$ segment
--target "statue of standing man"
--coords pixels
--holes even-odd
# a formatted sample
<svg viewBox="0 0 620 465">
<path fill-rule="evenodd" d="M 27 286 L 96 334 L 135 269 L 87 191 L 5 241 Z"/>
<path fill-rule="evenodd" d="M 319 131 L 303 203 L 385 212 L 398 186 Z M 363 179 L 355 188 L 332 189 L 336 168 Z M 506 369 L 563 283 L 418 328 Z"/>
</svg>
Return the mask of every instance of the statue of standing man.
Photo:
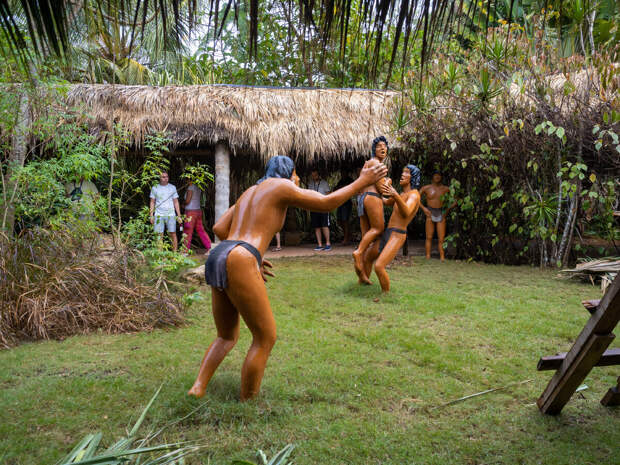
<svg viewBox="0 0 620 465">
<path fill-rule="evenodd" d="M 426 223 L 425 227 L 426 233 L 425 251 L 427 259 L 430 259 L 432 242 L 433 237 L 436 229 L 438 241 L 438 248 L 441 262 L 445 260 L 445 255 L 443 245 L 446 232 L 446 218 L 450 211 L 456 206 L 456 202 L 444 209 L 444 196 L 450 192 L 449 187 L 442 184 L 442 174 L 437 171 L 433 173 L 431 183 L 422 187 L 420 194 L 422 199 L 426 198 L 426 206 L 421 203 L 421 207 L 426 216 Z"/>
</svg>

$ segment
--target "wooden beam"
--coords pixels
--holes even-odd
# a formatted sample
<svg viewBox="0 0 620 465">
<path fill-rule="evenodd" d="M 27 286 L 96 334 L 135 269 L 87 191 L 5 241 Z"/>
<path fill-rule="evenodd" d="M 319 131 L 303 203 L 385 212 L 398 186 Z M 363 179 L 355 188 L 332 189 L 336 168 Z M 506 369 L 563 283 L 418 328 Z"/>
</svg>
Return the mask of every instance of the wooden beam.
<svg viewBox="0 0 620 465">
<path fill-rule="evenodd" d="M 617 386 L 610 388 L 606 394 L 601 401 L 601 404 L 608 407 L 620 405 L 620 378 L 619 376 Z"/>
<path fill-rule="evenodd" d="M 620 319 L 620 274 L 618 274 L 607 290 L 601 301 L 581 332 L 571 349 L 566 355 L 561 365 L 552 378 L 537 403 L 541 411 L 546 414 L 558 414 L 610 344 L 614 337 L 612 332 Z"/>
<path fill-rule="evenodd" d="M 554 370 L 559 369 L 566 356 L 566 353 L 562 353 L 552 356 L 541 357 L 538 363 L 537 368 L 538 371 Z M 620 348 L 615 348 L 613 349 L 606 350 L 598 361 L 594 366 L 600 367 L 601 366 L 609 366 L 620 365 Z"/>
</svg>

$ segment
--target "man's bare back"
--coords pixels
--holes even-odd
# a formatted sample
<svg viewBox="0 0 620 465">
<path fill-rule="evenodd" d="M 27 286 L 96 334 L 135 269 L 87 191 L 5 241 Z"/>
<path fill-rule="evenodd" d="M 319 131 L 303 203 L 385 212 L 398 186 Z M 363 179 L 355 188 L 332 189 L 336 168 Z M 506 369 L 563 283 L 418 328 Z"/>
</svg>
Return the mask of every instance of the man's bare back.
<svg viewBox="0 0 620 465">
<path fill-rule="evenodd" d="M 278 178 L 270 178 L 258 185 L 252 186 L 242 194 L 233 209 L 230 229 L 227 240 L 242 240 L 251 244 L 258 249 L 262 256 L 265 253 L 273 236 L 282 229 L 286 215 L 288 205 L 282 202 L 282 194 L 294 185 L 290 180 Z"/>
</svg>

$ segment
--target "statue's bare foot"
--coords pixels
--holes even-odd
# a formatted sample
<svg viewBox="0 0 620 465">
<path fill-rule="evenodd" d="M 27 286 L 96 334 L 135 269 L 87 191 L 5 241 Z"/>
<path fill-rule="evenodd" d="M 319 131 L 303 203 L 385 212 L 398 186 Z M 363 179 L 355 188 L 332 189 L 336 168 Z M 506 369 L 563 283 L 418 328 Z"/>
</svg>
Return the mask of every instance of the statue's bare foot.
<svg viewBox="0 0 620 465">
<path fill-rule="evenodd" d="M 369 278 L 366 274 L 362 268 L 362 272 L 360 274 L 359 278 L 359 282 L 360 284 L 371 285 L 372 283 Z"/>
<path fill-rule="evenodd" d="M 189 397 L 190 396 L 195 396 L 196 398 L 200 398 L 204 396 L 205 394 L 206 388 L 199 383 L 197 381 L 188 392 Z"/>
<path fill-rule="evenodd" d="M 353 252 L 354 265 L 355 271 L 359 278 L 361 283 L 363 272 L 362 254 L 358 251 L 360 250 L 358 249 Z M 366 279 L 368 279 L 367 276 Z"/>
</svg>

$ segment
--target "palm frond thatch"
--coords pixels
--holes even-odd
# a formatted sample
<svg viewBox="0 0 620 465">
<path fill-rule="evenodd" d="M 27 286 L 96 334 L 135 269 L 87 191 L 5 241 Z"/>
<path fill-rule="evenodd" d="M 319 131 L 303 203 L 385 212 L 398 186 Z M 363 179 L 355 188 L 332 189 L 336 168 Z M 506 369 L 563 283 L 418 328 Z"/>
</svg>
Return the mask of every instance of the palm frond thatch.
<svg viewBox="0 0 620 465">
<path fill-rule="evenodd" d="M 215 144 L 219 141 L 227 141 L 233 152 L 249 151 L 265 159 L 278 154 L 291 154 L 308 159 L 318 157 L 339 158 L 347 154 L 368 154 L 373 138 L 381 134 L 390 135 L 397 92 L 369 90 L 337 89 L 300 89 L 210 85 L 153 87 L 147 86 L 73 85 L 68 93 L 68 103 L 72 106 L 82 106 L 94 119 L 95 129 L 109 130 L 112 122 L 119 124 L 128 132 L 133 145 L 140 147 L 146 135 L 152 132 L 167 132 L 177 146 L 194 147 Z"/>
</svg>

